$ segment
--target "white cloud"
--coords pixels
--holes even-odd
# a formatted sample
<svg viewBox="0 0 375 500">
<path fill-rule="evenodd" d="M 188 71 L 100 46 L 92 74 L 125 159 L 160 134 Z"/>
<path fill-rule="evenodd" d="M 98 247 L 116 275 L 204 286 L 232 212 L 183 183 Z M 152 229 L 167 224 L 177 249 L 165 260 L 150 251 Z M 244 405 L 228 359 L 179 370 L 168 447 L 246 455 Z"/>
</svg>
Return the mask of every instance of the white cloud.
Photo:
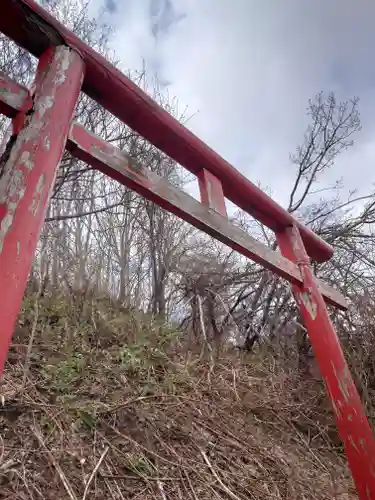
<svg viewBox="0 0 375 500">
<path fill-rule="evenodd" d="M 117 10 L 112 19 L 116 26 L 115 49 L 127 68 L 139 67 L 142 58 L 170 84 L 170 91 L 193 111 L 199 111 L 188 124 L 191 129 L 251 179 L 269 186 L 278 200 L 284 202 L 294 172 L 289 163 L 288 154 L 301 141 L 306 123 L 305 110 L 308 98 L 321 90 L 335 90 L 343 99 L 359 94 L 363 126 L 354 149 L 342 157 L 333 171 L 327 177 L 327 182 L 343 176 L 347 186 L 368 187 L 375 178 L 372 166 L 375 159 L 375 119 L 375 67 L 371 57 L 375 39 L 373 24 L 375 5 L 371 0 L 305 0 L 264 1 L 247 0 L 153 0 L 140 2 L 136 0 L 117 0 Z M 161 22 L 155 39 L 155 20 Z"/>
</svg>

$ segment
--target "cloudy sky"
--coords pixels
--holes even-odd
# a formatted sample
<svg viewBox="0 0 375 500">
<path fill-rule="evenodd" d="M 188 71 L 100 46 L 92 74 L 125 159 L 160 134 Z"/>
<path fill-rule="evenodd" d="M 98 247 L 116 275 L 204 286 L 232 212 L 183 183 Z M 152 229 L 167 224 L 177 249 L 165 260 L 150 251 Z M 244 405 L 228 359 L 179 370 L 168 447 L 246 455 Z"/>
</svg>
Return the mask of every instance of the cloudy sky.
<svg viewBox="0 0 375 500">
<path fill-rule="evenodd" d="M 375 179 L 375 64 L 372 58 L 375 41 L 375 3 L 371 0 L 207 0 L 93 0 L 93 5 L 106 5 L 107 19 L 117 27 L 113 45 L 125 68 L 140 68 L 143 58 L 150 72 L 157 72 L 160 78 L 168 87 L 169 92 L 179 98 L 181 105 L 187 105 L 194 115 L 188 124 L 192 130 L 252 180 L 270 188 L 279 202 L 285 203 L 293 178 L 293 169 L 287 156 L 302 140 L 307 118 L 305 113 L 308 99 L 321 90 L 328 92 L 334 90 L 341 99 L 359 95 L 363 129 L 357 137 L 355 147 L 342 156 L 335 167 L 325 179 L 325 184 L 343 176 L 347 188 L 371 189 Z"/>
</svg>

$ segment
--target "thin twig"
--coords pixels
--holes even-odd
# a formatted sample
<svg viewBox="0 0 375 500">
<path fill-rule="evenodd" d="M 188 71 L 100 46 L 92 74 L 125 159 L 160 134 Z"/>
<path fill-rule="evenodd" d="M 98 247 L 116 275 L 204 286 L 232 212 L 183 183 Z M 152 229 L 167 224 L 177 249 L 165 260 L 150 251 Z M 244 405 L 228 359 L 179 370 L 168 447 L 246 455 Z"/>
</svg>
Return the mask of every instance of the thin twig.
<svg viewBox="0 0 375 500">
<path fill-rule="evenodd" d="M 210 362 L 210 369 L 208 375 L 208 380 L 210 384 L 211 382 L 210 376 L 213 371 L 214 367 L 214 360 L 212 351 L 212 347 L 208 339 L 205 328 L 204 321 L 202 304 L 202 300 L 200 295 L 197 295 L 198 304 L 200 321 L 202 332 L 202 333 L 204 340 L 209 352 Z"/>
<path fill-rule="evenodd" d="M 167 498 L 165 494 L 162 482 L 159 479 L 157 482 L 158 489 L 162 498 L 162 500 L 167 500 Z"/>
<path fill-rule="evenodd" d="M 0 435 L 1 450 L 0 455 L 0 467 L 4 457 L 5 451 L 4 440 L 2 436 Z"/>
<path fill-rule="evenodd" d="M 69 482 L 60 466 L 51 452 L 47 447 L 40 432 L 34 428 L 33 431 L 40 444 L 46 452 L 50 461 L 54 467 L 58 474 L 66 491 L 69 496 L 71 500 L 78 500 L 78 499 L 73 490 Z"/>
<path fill-rule="evenodd" d="M 29 340 L 27 350 L 24 366 L 22 385 L 22 391 L 25 387 L 27 378 L 31 363 L 31 354 L 35 337 L 39 315 L 39 300 L 41 293 L 41 285 L 40 289 L 34 303 L 34 314 L 33 323 Z"/>
<path fill-rule="evenodd" d="M 209 342 L 208 339 L 204 323 L 203 310 L 202 304 L 202 300 L 200 295 L 197 295 L 198 304 L 199 310 L 200 323 L 201 325 L 202 333 L 204 340 L 205 344 L 206 344 L 209 351 L 212 352 L 212 347 Z"/>
<path fill-rule="evenodd" d="M 186 468 L 183 468 L 183 472 L 186 478 L 190 488 L 192 494 L 194 498 L 194 500 L 199 500 L 196 494 L 191 481 L 187 472 L 185 469 Z"/>
<path fill-rule="evenodd" d="M 225 493 L 227 493 L 232 499 L 237 500 L 241 500 L 238 496 L 233 493 L 222 481 L 214 469 L 208 458 L 206 454 L 203 450 L 200 449 L 200 452 L 203 458 L 210 470 L 213 475 Z"/>
<path fill-rule="evenodd" d="M 106 447 L 97 463 L 92 472 L 87 482 L 82 499 L 83 500 L 85 500 L 91 483 L 93 480 L 98 470 L 106 456 L 109 450 L 109 447 Z"/>
<path fill-rule="evenodd" d="M 236 330 L 237 335 L 239 335 L 239 331 L 238 326 L 230 311 L 228 307 L 225 303 L 223 299 L 219 293 L 215 292 L 211 289 L 210 290 L 211 294 L 212 293 L 217 297 L 218 297 L 227 315 L 227 317 L 231 319 L 234 327 Z"/>
</svg>

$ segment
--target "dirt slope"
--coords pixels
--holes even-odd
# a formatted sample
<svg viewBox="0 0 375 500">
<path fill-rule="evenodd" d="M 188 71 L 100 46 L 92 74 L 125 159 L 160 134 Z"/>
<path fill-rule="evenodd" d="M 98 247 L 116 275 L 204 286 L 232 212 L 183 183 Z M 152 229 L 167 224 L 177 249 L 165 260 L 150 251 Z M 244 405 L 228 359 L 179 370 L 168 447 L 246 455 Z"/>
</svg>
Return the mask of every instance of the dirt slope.
<svg viewBox="0 0 375 500">
<path fill-rule="evenodd" d="M 177 332 L 146 317 L 111 304 L 106 299 L 88 300 L 78 296 L 68 298 L 57 295 L 49 298 L 28 297 L 25 301 L 1 389 L 2 405 L 0 415 L 0 498 L 15 499 L 194 499 L 299 499 L 351 499 L 356 498 L 320 381 L 299 379 L 296 373 L 290 372 L 268 351 L 245 356 L 235 353 L 214 353 L 213 360 L 206 353 L 187 347 Z M 31 351 L 28 347 L 31 332 L 33 337 Z"/>
</svg>

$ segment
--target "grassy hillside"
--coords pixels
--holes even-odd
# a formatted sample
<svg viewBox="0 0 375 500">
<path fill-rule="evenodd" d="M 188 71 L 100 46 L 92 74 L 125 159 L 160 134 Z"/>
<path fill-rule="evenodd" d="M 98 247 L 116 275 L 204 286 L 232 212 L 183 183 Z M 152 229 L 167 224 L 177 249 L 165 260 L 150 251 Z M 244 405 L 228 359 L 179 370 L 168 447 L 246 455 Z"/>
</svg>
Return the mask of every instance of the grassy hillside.
<svg viewBox="0 0 375 500">
<path fill-rule="evenodd" d="M 269 347 L 247 355 L 236 352 L 214 352 L 212 359 L 198 348 L 189 347 L 180 333 L 141 314 L 123 309 L 105 299 L 86 300 L 78 295 L 69 297 L 57 295 L 45 298 L 27 297 L 24 302 L 1 390 L 0 435 L 0 499 L 94 499 L 253 499 L 346 499 L 356 498 L 321 382 L 312 378 L 307 380 L 278 360 Z"/>
</svg>

